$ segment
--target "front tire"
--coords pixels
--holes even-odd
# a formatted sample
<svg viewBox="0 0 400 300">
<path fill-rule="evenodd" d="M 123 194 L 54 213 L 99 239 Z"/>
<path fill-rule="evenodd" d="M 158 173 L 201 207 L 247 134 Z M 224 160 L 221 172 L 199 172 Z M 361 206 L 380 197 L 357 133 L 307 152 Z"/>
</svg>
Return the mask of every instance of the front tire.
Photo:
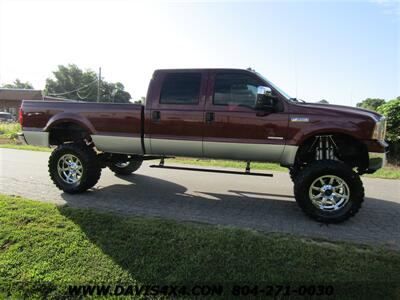
<svg viewBox="0 0 400 300">
<path fill-rule="evenodd" d="M 318 221 L 326 223 L 337 223 L 342 222 L 355 215 L 361 207 L 364 197 L 364 190 L 362 182 L 358 174 L 354 172 L 351 168 L 342 162 L 330 160 L 322 160 L 313 162 L 306 166 L 296 177 L 294 188 L 295 199 L 302 210 L 309 216 Z"/>
<path fill-rule="evenodd" d="M 289 174 L 291 179 L 294 184 L 296 180 L 300 172 L 301 172 L 302 168 L 293 166 L 289 168 Z"/>
<path fill-rule="evenodd" d="M 126 162 L 117 163 L 113 163 L 109 165 L 110 170 L 114 172 L 115 174 L 120 175 L 129 175 L 139 169 L 142 164 L 142 161 L 140 160 L 130 160 Z"/>
<path fill-rule="evenodd" d="M 53 151 L 49 159 L 49 173 L 52 180 L 57 187 L 67 193 L 74 194 L 83 192 L 93 187 L 99 180 L 101 173 L 101 167 L 97 158 L 96 152 L 92 148 L 87 146 L 84 144 L 79 144 L 69 143 L 60 145 Z"/>
</svg>

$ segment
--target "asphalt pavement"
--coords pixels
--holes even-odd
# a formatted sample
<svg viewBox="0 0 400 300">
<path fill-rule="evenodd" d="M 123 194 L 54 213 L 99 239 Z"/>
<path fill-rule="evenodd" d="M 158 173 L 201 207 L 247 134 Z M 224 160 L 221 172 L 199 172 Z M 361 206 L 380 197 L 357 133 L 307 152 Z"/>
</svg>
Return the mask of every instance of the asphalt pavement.
<svg viewBox="0 0 400 300">
<path fill-rule="evenodd" d="M 67 204 L 74 207 L 92 208 L 103 211 L 208 223 L 271 232 L 287 233 L 305 236 L 320 237 L 336 240 L 357 242 L 400 249 L 400 180 L 392 180 L 363 178 L 366 194 L 366 198 L 362 208 L 357 215 L 344 223 L 325 225 L 310 219 L 304 215 L 295 202 L 293 195 L 293 185 L 287 173 L 264 171 L 273 174 L 273 177 L 247 176 L 150 168 L 149 165 L 156 162 L 147 162 L 133 175 L 118 178 L 108 169 L 103 169 L 101 178 L 96 186 L 88 192 L 77 195 L 65 194 L 54 186 L 48 175 L 47 164 L 49 153 L 7 149 L 0 149 L 0 194 L 17 195 L 40 201 L 62 205 Z M 166 160 L 166 165 L 172 164 L 173 160 Z"/>
</svg>

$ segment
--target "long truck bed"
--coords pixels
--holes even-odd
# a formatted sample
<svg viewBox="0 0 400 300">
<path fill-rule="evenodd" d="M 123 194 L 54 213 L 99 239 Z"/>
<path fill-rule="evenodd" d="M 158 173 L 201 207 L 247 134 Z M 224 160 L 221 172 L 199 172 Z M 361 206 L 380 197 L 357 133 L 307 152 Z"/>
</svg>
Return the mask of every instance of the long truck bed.
<svg viewBox="0 0 400 300">
<path fill-rule="evenodd" d="M 99 151 L 118 153 L 118 152 L 143 154 L 143 145 L 142 141 L 143 131 L 143 120 L 144 106 L 136 104 L 120 104 L 81 102 L 68 102 L 34 101 L 24 100 L 22 106 L 22 110 L 21 115 L 23 119 L 25 140 L 29 144 L 47 146 L 49 145 L 49 131 L 60 123 L 70 122 L 78 125 L 87 130 Z"/>
</svg>

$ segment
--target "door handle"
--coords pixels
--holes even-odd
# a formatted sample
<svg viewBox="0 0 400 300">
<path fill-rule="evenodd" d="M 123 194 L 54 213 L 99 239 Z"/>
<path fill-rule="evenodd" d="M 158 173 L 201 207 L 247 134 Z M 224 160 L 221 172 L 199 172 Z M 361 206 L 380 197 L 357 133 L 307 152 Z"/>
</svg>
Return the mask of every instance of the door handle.
<svg viewBox="0 0 400 300">
<path fill-rule="evenodd" d="M 207 124 L 211 124 L 215 119 L 215 115 L 214 112 L 206 112 L 206 118 L 205 116 L 206 122 Z"/>
<path fill-rule="evenodd" d="M 156 122 L 160 121 L 160 117 L 161 117 L 160 111 L 152 111 L 152 120 Z"/>
</svg>

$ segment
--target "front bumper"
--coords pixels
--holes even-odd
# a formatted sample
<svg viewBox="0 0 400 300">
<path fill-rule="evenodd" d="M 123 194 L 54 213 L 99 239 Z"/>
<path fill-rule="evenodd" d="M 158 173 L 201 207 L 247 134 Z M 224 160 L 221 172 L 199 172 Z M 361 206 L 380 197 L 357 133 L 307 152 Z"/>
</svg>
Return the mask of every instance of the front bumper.
<svg viewBox="0 0 400 300">
<path fill-rule="evenodd" d="M 368 165 L 366 171 L 365 169 L 365 173 L 373 173 L 379 169 L 384 167 L 386 164 L 386 155 L 388 151 L 388 145 L 385 141 L 381 140 L 370 140 L 366 141 L 363 141 L 366 146 L 367 146 L 368 152 Z"/>
<path fill-rule="evenodd" d="M 379 169 L 384 167 L 386 164 L 386 152 L 381 153 L 373 152 L 369 152 L 369 163 L 368 168 L 366 173 L 373 173 Z"/>
</svg>

